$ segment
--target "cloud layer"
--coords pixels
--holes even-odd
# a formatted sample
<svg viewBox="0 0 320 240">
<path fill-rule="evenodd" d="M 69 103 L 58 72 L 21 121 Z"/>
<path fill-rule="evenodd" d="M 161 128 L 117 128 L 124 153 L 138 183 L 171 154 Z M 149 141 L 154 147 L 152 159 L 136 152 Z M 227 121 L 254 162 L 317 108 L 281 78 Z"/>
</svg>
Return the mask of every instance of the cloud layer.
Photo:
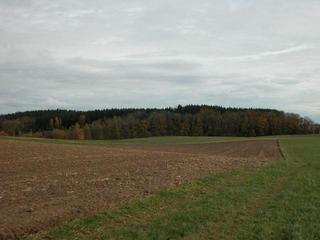
<svg viewBox="0 0 320 240">
<path fill-rule="evenodd" d="M 170 0 L 125 0 L 121 1 L 83 0 L 52 1 L 46 0 L 27 0 L 23 1 L 1 0 L 0 8 L 0 113 L 37 109 L 58 108 L 87 109 L 114 107 L 153 107 L 174 106 L 178 104 L 210 104 L 227 106 L 276 108 L 299 113 L 320 121 L 320 49 L 320 29 L 317 25 L 320 20 L 320 2 L 316 0 L 260 0 L 256 1 L 250 0 Z"/>
</svg>

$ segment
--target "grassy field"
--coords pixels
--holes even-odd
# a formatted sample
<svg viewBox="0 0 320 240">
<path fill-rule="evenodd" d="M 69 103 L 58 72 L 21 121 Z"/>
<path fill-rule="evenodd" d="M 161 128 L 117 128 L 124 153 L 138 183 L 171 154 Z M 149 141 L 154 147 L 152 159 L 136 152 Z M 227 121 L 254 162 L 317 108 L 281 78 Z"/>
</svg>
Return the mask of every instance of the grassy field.
<svg viewBox="0 0 320 240">
<path fill-rule="evenodd" d="M 203 137 L 201 136 L 197 137 L 175 136 L 159 137 L 137 138 L 130 139 L 110 140 L 69 140 L 51 139 L 43 138 L 21 137 L 14 137 L 0 136 L 0 139 L 12 140 L 17 141 L 27 141 L 47 143 L 60 144 L 78 144 L 91 145 L 120 144 L 187 144 L 208 143 L 225 142 L 251 140 L 279 139 L 293 138 L 290 136 L 279 136 L 257 137 Z M 304 137 L 302 136 L 294 136 L 297 137 Z"/>
<path fill-rule="evenodd" d="M 80 144 L 89 145 L 93 144 L 93 145 L 116 144 L 185 144 L 208 143 L 218 142 L 235 141 L 240 141 L 248 139 L 249 140 L 253 138 L 239 137 L 192 137 L 176 136 L 160 137 L 138 138 L 129 139 L 111 140 L 68 140 L 50 139 L 42 138 L 20 137 L 6 137 L 0 136 L 0 139 L 8 139 L 18 141 L 28 141 L 48 143 L 59 144 Z"/>
<path fill-rule="evenodd" d="M 214 176 L 210 176 L 190 183 L 178 188 L 166 189 L 148 198 L 131 202 L 120 208 L 83 219 L 77 219 L 66 223 L 59 227 L 53 229 L 44 235 L 28 236 L 28 240 L 43 239 L 247 239 L 320 239 L 320 137 L 316 136 L 298 137 L 282 137 L 280 141 L 286 160 L 277 162 L 258 170 L 254 168 L 246 168 Z M 210 142 L 236 139 L 206 138 L 167 138 L 157 139 L 151 139 L 129 140 L 124 143 L 149 141 L 158 143 L 177 142 L 181 143 L 194 142 Z"/>
</svg>

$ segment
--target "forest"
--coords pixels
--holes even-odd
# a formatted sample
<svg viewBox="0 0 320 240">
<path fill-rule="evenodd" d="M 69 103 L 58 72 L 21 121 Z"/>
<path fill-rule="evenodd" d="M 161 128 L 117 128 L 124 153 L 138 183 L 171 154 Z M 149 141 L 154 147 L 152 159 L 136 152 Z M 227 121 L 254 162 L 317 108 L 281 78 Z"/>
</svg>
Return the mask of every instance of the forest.
<svg viewBox="0 0 320 240">
<path fill-rule="evenodd" d="M 116 139 L 133 138 L 157 136 L 256 136 L 279 135 L 308 134 L 319 133 L 320 127 L 311 120 L 296 114 L 270 109 L 228 108 L 218 106 L 198 105 L 190 105 L 182 106 L 181 105 L 171 108 L 133 108 L 111 109 L 86 111 L 56 110 L 46 110 L 19 112 L 12 114 L 0 115 L 0 135 L 11 136 L 22 136 L 64 139 Z"/>
</svg>

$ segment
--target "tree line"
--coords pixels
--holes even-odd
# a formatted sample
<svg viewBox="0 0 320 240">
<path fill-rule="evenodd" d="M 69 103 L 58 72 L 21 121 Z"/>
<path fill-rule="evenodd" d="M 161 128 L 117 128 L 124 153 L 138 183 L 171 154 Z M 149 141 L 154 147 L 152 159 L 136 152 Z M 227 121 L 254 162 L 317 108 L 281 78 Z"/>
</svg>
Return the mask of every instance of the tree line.
<svg viewBox="0 0 320 240">
<path fill-rule="evenodd" d="M 154 109 L 133 108 L 96 110 L 90 111 L 47 110 L 22 112 L 0 116 L 0 135 L 41 137 L 63 139 L 114 139 L 133 138 L 157 136 L 257 136 L 319 133 L 320 127 L 309 119 L 295 114 L 269 109 L 227 108 L 218 106 L 198 105 L 194 105 L 180 106 L 173 108 Z"/>
</svg>

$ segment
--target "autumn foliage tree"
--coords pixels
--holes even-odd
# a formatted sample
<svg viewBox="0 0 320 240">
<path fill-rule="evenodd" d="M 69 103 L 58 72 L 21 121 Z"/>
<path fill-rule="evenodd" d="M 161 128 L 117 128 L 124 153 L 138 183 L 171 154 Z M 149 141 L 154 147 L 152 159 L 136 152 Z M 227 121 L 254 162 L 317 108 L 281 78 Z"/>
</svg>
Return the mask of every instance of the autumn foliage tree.
<svg viewBox="0 0 320 240">
<path fill-rule="evenodd" d="M 217 106 L 197 105 L 188 105 L 174 108 L 156 109 L 121 109 L 99 110 L 84 112 L 58 110 L 38 111 L 12 114 L 0 116 L 0 131 L 11 136 L 27 135 L 41 137 L 65 139 L 114 139 L 144 137 L 155 136 L 259 136 L 289 134 L 302 134 L 315 133 L 319 132 L 319 125 L 313 123 L 310 119 L 302 117 L 296 114 L 285 113 L 281 111 L 266 109 L 255 109 L 225 108 Z"/>
</svg>

